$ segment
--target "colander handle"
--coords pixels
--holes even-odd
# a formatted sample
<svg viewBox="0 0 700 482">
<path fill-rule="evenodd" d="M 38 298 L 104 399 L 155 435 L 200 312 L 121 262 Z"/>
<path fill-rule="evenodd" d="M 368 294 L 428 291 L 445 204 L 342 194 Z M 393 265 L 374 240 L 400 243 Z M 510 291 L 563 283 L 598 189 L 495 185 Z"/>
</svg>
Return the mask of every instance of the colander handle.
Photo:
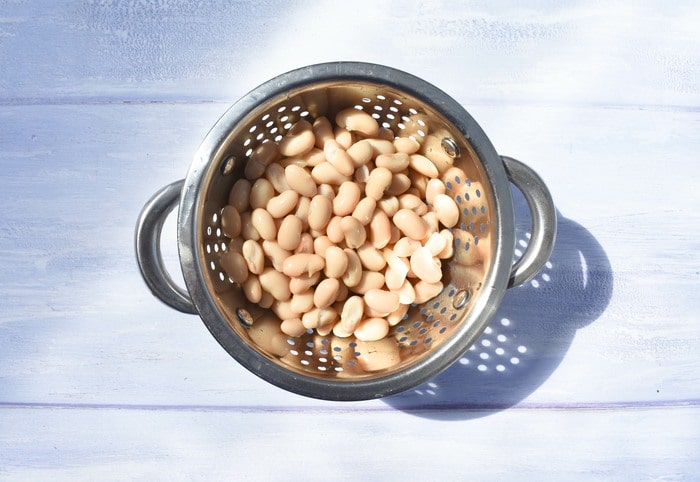
<svg viewBox="0 0 700 482">
<path fill-rule="evenodd" d="M 152 198 L 147 202 L 142 210 L 137 223 L 135 240 L 137 261 L 144 280 L 154 295 L 169 306 L 181 312 L 193 314 L 198 313 L 187 291 L 176 284 L 169 275 L 162 258 L 160 247 L 160 238 L 163 226 L 168 214 L 177 206 L 184 181 L 180 180 L 166 186 L 154 194 Z"/>
<path fill-rule="evenodd" d="M 501 156 L 507 174 L 510 180 L 523 194 L 528 204 L 532 220 L 532 235 L 529 243 L 523 255 L 512 267 L 508 288 L 519 286 L 530 280 L 542 268 L 549 258 L 553 250 L 557 227 L 556 210 L 550 193 L 543 181 L 536 172 L 521 162 L 509 157 Z"/>
</svg>

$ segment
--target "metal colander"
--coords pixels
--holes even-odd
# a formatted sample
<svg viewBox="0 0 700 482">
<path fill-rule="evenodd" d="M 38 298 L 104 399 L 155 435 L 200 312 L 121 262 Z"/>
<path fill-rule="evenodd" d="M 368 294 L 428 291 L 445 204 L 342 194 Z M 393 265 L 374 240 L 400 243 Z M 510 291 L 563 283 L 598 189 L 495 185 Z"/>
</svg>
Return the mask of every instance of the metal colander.
<svg viewBox="0 0 700 482">
<path fill-rule="evenodd" d="M 252 372 L 282 388 L 311 397 L 335 400 L 357 400 L 381 397 L 415 387 L 451 365 L 473 344 L 490 320 L 508 287 L 521 284 L 536 274 L 551 253 L 556 229 L 555 209 L 545 185 L 534 172 L 516 160 L 499 157 L 480 127 L 458 103 L 434 86 L 414 76 L 388 67 L 363 63 L 339 62 L 309 66 L 281 75 L 256 88 L 232 106 L 214 126 L 198 150 L 186 179 L 165 187 L 146 204 L 137 225 L 137 256 L 145 281 L 157 297 L 178 310 L 199 314 L 212 334 L 231 355 Z M 459 170 L 446 169 L 441 177 L 460 210 L 460 220 L 452 230 L 455 254 L 443 263 L 443 291 L 424 304 L 411 306 L 403 320 L 382 340 L 369 342 L 309 332 L 299 337 L 286 336 L 279 328 L 280 322 L 272 312 L 247 301 L 240 286 L 231 281 L 219 262 L 231 242 L 222 232 L 221 215 L 235 181 L 241 177 L 247 160 L 260 143 L 280 140 L 299 119 L 334 118 L 336 112 L 351 107 L 365 111 L 397 136 L 412 135 Z M 179 203 L 178 232 L 181 266 L 188 291 L 176 286 L 163 267 L 158 241 L 166 214 Z M 509 179 L 522 190 L 530 206 L 533 220 L 532 240 L 523 257 L 513 266 L 514 244 L 514 221 Z"/>
</svg>

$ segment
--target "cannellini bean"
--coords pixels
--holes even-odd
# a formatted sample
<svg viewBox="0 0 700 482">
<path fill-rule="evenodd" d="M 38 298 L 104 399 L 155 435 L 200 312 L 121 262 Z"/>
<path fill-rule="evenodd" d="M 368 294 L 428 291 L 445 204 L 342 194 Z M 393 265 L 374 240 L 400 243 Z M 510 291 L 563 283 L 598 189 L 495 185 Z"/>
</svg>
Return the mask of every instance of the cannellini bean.
<svg viewBox="0 0 700 482">
<path fill-rule="evenodd" d="M 273 296 L 269 293 L 264 290 L 263 289 L 261 299 L 258 303 L 258 304 L 261 308 L 266 309 L 270 308 L 275 300 Z"/>
<path fill-rule="evenodd" d="M 441 259 L 446 259 L 452 257 L 454 250 L 453 244 L 454 240 L 454 237 L 451 231 L 447 229 L 444 229 L 439 232 L 444 238 L 446 243 L 445 247 L 437 256 Z"/>
<path fill-rule="evenodd" d="M 374 153 L 372 147 L 368 142 L 361 141 L 354 144 L 348 148 L 346 152 L 352 160 L 354 167 L 357 168 L 366 164 L 372 159 Z"/>
<path fill-rule="evenodd" d="M 251 187 L 251 183 L 246 179 L 239 179 L 234 184 L 230 192 L 228 200 L 228 204 L 233 205 L 241 214 L 248 210 Z"/>
<path fill-rule="evenodd" d="M 352 288 L 356 287 L 361 282 L 363 274 L 361 261 L 354 249 L 345 248 L 344 251 L 348 259 L 348 265 L 346 270 L 342 277 L 342 281 L 347 287 Z"/>
<path fill-rule="evenodd" d="M 315 143 L 315 138 L 311 124 L 307 121 L 302 119 L 296 122 L 282 139 L 279 144 L 279 153 L 284 156 L 292 157 L 301 155 L 313 148 Z"/>
<path fill-rule="evenodd" d="M 287 190 L 272 198 L 267 202 L 266 209 L 272 216 L 274 218 L 281 218 L 292 212 L 296 207 L 299 200 L 299 194 L 295 191 L 291 190 Z"/>
<path fill-rule="evenodd" d="M 442 276 L 441 265 L 441 261 L 432 255 L 428 248 L 424 247 L 420 247 L 411 255 L 410 260 L 411 269 L 418 278 L 428 283 L 435 283 L 441 280 Z"/>
<path fill-rule="evenodd" d="M 420 154 L 413 154 L 409 156 L 409 163 L 410 167 L 419 173 L 427 177 L 432 178 L 436 178 L 439 174 L 438 170 L 434 164 L 426 157 Z"/>
<path fill-rule="evenodd" d="M 394 291 L 398 294 L 401 305 L 410 305 L 416 301 L 416 294 L 413 286 L 410 281 L 406 279 L 400 289 Z"/>
<path fill-rule="evenodd" d="M 333 127 L 329 120 L 325 117 L 318 117 L 314 122 L 312 126 L 313 132 L 315 136 L 315 146 L 320 149 L 323 149 L 325 142 L 330 139 L 335 139 L 334 134 Z"/>
<path fill-rule="evenodd" d="M 299 254 L 294 254 L 285 259 L 283 263 L 283 272 L 286 276 L 293 277 L 299 277 L 304 274 L 308 275 L 312 275 L 322 270 L 325 265 L 324 258 L 315 254 L 301 253 Z"/>
<path fill-rule="evenodd" d="M 413 211 L 420 216 L 422 216 L 428 212 L 428 206 L 422 201 L 420 197 L 414 194 L 406 193 L 398 196 L 399 205 L 400 209 L 408 209 Z"/>
<path fill-rule="evenodd" d="M 321 184 L 339 185 L 351 179 L 351 177 L 344 175 L 334 166 L 329 162 L 323 162 L 315 166 L 311 171 L 311 177 L 316 183 Z"/>
<path fill-rule="evenodd" d="M 356 250 L 362 264 L 367 270 L 374 271 L 381 271 L 386 265 L 386 261 L 381 251 L 373 246 L 371 243 L 366 242 Z"/>
<path fill-rule="evenodd" d="M 295 250 L 299 244 L 301 239 L 302 225 L 301 219 L 294 215 L 287 215 L 282 221 L 277 234 L 277 240 L 280 246 L 284 249 L 291 251 Z"/>
<path fill-rule="evenodd" d="M 332 216 L 332 204 L 331 200 L 320 194 L 313 197 L 310 204 L 308 214 L 308 223 L 311 228 L 320 231 L 325 229 Z"/>
<path fill-rule="evenodd" d="M 247 300 L 253 303 L 259 303 L 262 297 L 262 289 L 259 281 L 257 277 L 258 276 L 250 275 L 248 277 L 242 285 L 244 294 Z"/>
<path fill-rule="evenodd" d="M 303 275 L 299 277 L 291 277 L 289 284 L 290 292 L 294 294 L 298 294 L 303 293 L 309 289 L 316 285 L 320 278 L 320 271 L 312 275 Z"/>
<path fill-rule="evenodd" d="M 296 253 L 314 253 L 314 240 L 310 233 L 306 232 L 301 235 L 299 244 L 294 251 Z"/>
<path fill-rule="evenodd" d="M 411 182 L 409 178 L 406 174 L 401 173 L 397 173 L 392 177 L 392 181 L 390 185 L 386 190 L 386 194 L 393 196 L 397 196 L 404 193 L 409 189 Z"/>
<path fill-rule="evenodd" d="M 309 310 L 313 309 L 314 305 L 314 291 L 310 289 L 302 293 L 297 294 L 293 294 L 291 298 L 291 307 L 293 311 L 300 314 L 308 312 Z"/>
<path fill-rule="evenodd" d="M 279 154 L 278 145 L 273 142 L 264 142 L 254 149 L 244 168 L 244 174 L 247 179 L 252 180 L 257 179 L 264 174 L 267 166 L 277 158 Z"/>
<path fill-rule="evenodd" d="M 407 170 L 411 183 L 411 188 L 407 192 L 418 196 L 424 199 L 427 186 L 427 184 L 430 179 L 422 174 L 412 169 Z"/>
<path fill-rule="evenodd" d="M 415 298 L 414 302 L 419 304 L 427 301 L 433 298 L 438 295 L 442 291 L 443 287 L 443 283 L 439 281 L 435 283 L 429 283 L 421 280 L 416 283 L 413 288 L 415 292 Z"/>
<path fill-rule="evenodd" d="M 354 108 L 347 108 L 337 113 L 335 120 L 337 125 L 350 131 L 356 131 L 366 136 L 371 137 L 376 136 L 379 131 L 379 124 L 372 116 L 365 112 Z"/>
<path fill-rule="evenodd" d="M 400 289 L 406 279 L 407 271 L 403 272 L 397 270 L 389 266 L 385 271 L 385 283 L 388 289 L 394 291 Z"/>
<path fill-rule="evenodd" d="M 385 318 L 373 317 L 361 321 L 358 325 L 354 332 L 355 337 L 359 340 L 364 341 L 376 341 L 386 337 L 389 331 L 389 324 Z"/>
<path fill-rule="evenodd" d="M 235 238 L 239 236 L 241 232 L 241 217 L 237 209 L 234 206 L 228 205 L 223 208 L 221 215 L 221 227 L 224 234 L 230 238 Z"/>
<path fill-rule="evenodd" d="M 411 154 L 418 152 L 421 146 L 416 140 L 408 137 L 396 137 L 393 142 L 395 148 L 397 152 L 405 153 L 410 155 Z"/>
<path fill-rule="evenodd" d="M 343 147 L 335 140 L 332 139 L 325 142 L 323 149 L 323 152 L 327 161 L 343 176 L 352 176 L 355 167 L 352 159 Z"/>
<path fill-rule="evenodd" d="M 241 235 L 244 239 L 248 239 L 259 240 L 260 236 L 258 232 L 252 223 L 252 216 L 250 212 L 247 211 L 241 214 Z"/>
<path fill-rule="evenodd" d="M 348 266 L 348 257 L 344 250 L 337 246 L 331 245 L 325 251 L 325 266 L 324 273 L 327 278 L 341 278 L 345 273 Z"/>
<path fill-rule="evenodd" d="M 392 173 L 386 168 L 378 167 L 371 171 L 365 186 L 365 194 L 369 197 L 373 198 L 378 201 L 383 197 L 384 193 L 391 184 L 392 178 Z"/>
<path fill-rule="evenodd" d="M 331 200 L 332 202 L 335 197 L 335 191 L 334 187 L 330 184 L 328 184 L 322 183 L 318 185 L 318 195 L 320 195 L 324 196 L 330 200 Z"/>
<path fill-rule="evenodd" d="M 333 211 L 336 216 L 345 216 L 349 215 L 353 212 L 359 201 L 361 196 L 361 192 L 359 187 L 356 183 L 349 181 L 343 183 L 338 187 L 338 192 L 333 201 Z"/>
<path fill-rule="evenodd" d="M 335 139 L 344 149 L 348 149 L 355 141 L 353 134 L 348 130 L 338 126 L 334 130 Z"/>
<path fill-rule="evenodd" d="M 425 192 L 426 200 L 429 205 L 434 205 L 434 200 L 437 194 L 445 194 L 446 190 L 445 185 L 442 180 L 438 179 L 430 179 L 427 183 Z"/>
<path fill-rule="evenodd" d="M 445 227 L 450 228 L 454 226 L 458 223 L 460 213 L 459 208 L 453 199 L 445 194 L 437 194 L 434 199 L 433 204 L 435 208 L 435 212 L 439 220 Z"/>
<path fill-rule="evenodd" d="M 317 188 L 316 184 L 309 173 L 302 167 L 295 165 L 290 165 L 285 168 L 285 177 L 290 188 L 296 190 L 301 195 L 311 198 L 317 194 Z"/>
<path fill-rule="evenodd" d="M 264 240 L 261 245 L 264 253 L 270 260 L 273 267 L 278 271 L 282 271 L 283 263 L 288 257 L 292 255 L 291 251 L 282 248 L 277 241 Z"/>
<path fill-rule="evenodd" d="M 306 333 L 306 329 L 302 323 L 301 318 L 293 318 L 291 319 L 283 320 L 280 326 L 281 331 L 285 334 L 292 337 L 299 337 Z"/>
<path fill-rule="evenodd" d="M 284 167 L 278 163 L 272 163 L 267 166 L 265 173 L 265 178 L 270 182 L 277 193 L 282 193 L 291 189 L 290 188 L 285 177 Z"/>
<path fill-rule="evenodd" d="M 325 278 L 315 288 L 313 299 L 314 305 L 318 308 L 325 308 L 330 306 L 336 299 L 339 289 L 339 280 L 332 278 Z"/>
<path fill-rule="evenodd" d="M 273 186 L 266 178 L 260 178 L 262 179 L 257 179 L 251 188 L 250 197 L 250 205 L 252 209 L 265 208 L 270 199 L 272 199 L 275 195 L 275 191 Z"/>
<path fill-rule="evenodd" d="M 437 232 L 430 235 L 428 239 L 425 243 L 425 247 L 433 256 L 437 256 L 446 248 L 447 240 L 441 233 Z"/>
<path fill-rule="evenodd" d="M 324 308 L 315 308 L 306 313 L 302 317 L 302 324 L 307 328 L 311 328 L 313 329 L 330 324 L 336 320 L 338 316 L 337 312 L 332 307 L 326 307 Z"/>
<path fill-rule="evenodd" d="M 251 217 L 251 222 L 253 226 L 264 240 L 272 240 L 276 238 L 277 232 L 276 226 L 273 217 L 264 209 L 258 208 L 253 210 Z"/>
<path fill-rule="evenodd" d="M 312 168 L 321 163 L 326 162 L 324 151 L 315 147 L 303 155 L 298 158 L 302 162 L 299 164 L 303 167 L 308 167 Z"/>
<path fill-rule="evenodd" d="M 372 148 L 375 156 L 383 154 L 390 154 L 396 152 L 393 142 L 388 140 L 375 138 L 369 138 L 359 142 L 367 142 Z"/>
<path fill-rule="evenodd" d="M 344 333 L 352 334 L 362 319 L 364 308 L 364 301 L 362 297 L 358 296 L 352 296 L 347 299 L 343 305 L 339 323 Z"/>
<path fill-rule="evenodd" d="M 388 154 L 381 154 L 376 157 L 375 162 L 376 167 L 385 167 L 393 173 L 398 173 L 403 171 L 409 167 L 409 158 L 408 154 L 400 152 L 396 153 Z"/>
<path fill-rule="evenodd" d="M 273 296 L 277 301 L 284 301 L 289 299 L 291 295 L 289 287 L 289 278 L 284 274 L 270 267 L 264 269 L 262 274 L 259 275 L 259 280 L 262 288 Z"/>
<path fill-rule="evenodd" d="M 365 197 L 360 200 L 357 204 L 352 212 L 352 216 L 356 218 L 364 226 L 370 223 L 373 218 L 373 216 L 377 203 L 373 198 Z"/>
<path fill-rule="evenodd" d="M 408 312 L 409 306 L 408 304 L 400 304 L 398 308 L 389 314 L 388 314 L 386 318 L 390 326 L 395 326 L 401 321 L 402 321 L 407 312 Z"/>
<path fill-rule="evenodd" d="M 394 196 L 385 197 L 377 202 L 377 206 L 389 217 L 393 217 L 400 208 L 400 206 L 398 198 Z"/>
<path fill-rule="evenodd" d="M 368 291 L 371 289 L 378 289 L 385 285 L 385 279 L 382 273 L 367 271 L 363 271 L 361 278 L 359 282 L 353 289 L 356 293 L 364 295 Z"/>
<path fill-rule="evenodd" d="M 371 289 L 365 293 L 364 298 L 365 304 L 376 311 L 384 314 L 384 316 L 398 309 L 399 305 L 399 296 L 395 293 L 380 289 Z"/>
<path fill-rule="evenodd" d="M 403 237 L 396 242 L 393 248 L 393 252 L 399 257 L 410 257 L 421 245 L 420 241 L 415 240 L 408 237 Z"/>
<path fill-rule="evenodd" d="M 337 245 L 334 243 L 326 236 L 318 236 L 314 241 L 314 253 L 324 258 L 326 258 L 328 248 Z"/>
<path fill-rule="evenodd" d="M 432 162 L 440 173 L 444 173 L 447 169 L 453 165 L 454 159 L 447 154 L 442 146 L 442 139 L 435 135 L 431 135 L 426 138 L 423 147 L 424 155 Z"/>
<path fill-rule="evenodd" d="M 341 219 L 340 224 L 341 229 L 344 235 L 345 242 L 348 248 L 354 249 L 363 245 L 366 239 L 366 232 L 364 227 L 357 219 L 350 216 L 346 216 Z M 329 234 L 329 238 L 331 238 Z"/>
<path fill-rule="evenodd" d="M 374 216 L 369 225 L 369 237 L 370 241 L 375 248 L 380 249 L 384 248 L 388 243 L 391 237 L 391 223 L 387 215 L 382 210 L 376 210 Z"/>
<path fill-rule="evenodd" d="M 343 218 L 339 216 L 333 216 L 329 222 L 326 229 L 326 234 L 329 239 L 334 243 L 339 243 L 345 239 L 345 234 L 342 228 L 341 223 Z"/>
<path fill-rule="evenodd" d="M 241 249 L 242 255 L 246 262 L 249 271 L 257 275 L 261 274 L 264 268 L 264 253 L 260 244 L 254 240 L 246 240 L 243 244 Z"/>
<path fill-rule="evenodd" d="M 245 260 L 240 253 L 233 251 L 226 251 L 220 258 L 220 262 L 222 267 L 228 276 L 236 283 L 240 284 L 246 281 L 249 273 Z"/>
<path fill-rule="evenodd" d="M 292 309 L 291 304 L 291 300 L 286 300 L 282 301 L 276 300 L 272 303 L 271 309 L 280 320 L 291 319 L 298 317 L 300 314 Z"/>
<path fill-rule="evenodd" d="M 412 239 L 420 241 L 425 238 L 427 231 L 427 227 L 424 220 L 415 212 L 409 209 L 401 209 L 394 215 L 393 220 L 394 224 L 399 228 L 404 235 Z"/>
</svg>

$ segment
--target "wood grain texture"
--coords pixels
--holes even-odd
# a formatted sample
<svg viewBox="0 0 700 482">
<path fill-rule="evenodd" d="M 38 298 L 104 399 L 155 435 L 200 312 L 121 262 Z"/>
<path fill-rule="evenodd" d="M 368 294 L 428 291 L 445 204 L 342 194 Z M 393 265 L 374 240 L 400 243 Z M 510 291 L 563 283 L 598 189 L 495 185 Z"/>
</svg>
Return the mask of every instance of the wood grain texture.
<svg viewBox="0 0 700 482">
<path fill-rule="evenodd" d="M 361 2 L 346 6 L 329 2 L 4 2 L 0 11 L 0 245 L 0 479 L 185 479 L 295 480 L 405 478 L 406 474 L 428 480 L 521 479 L 695 480 L 698 473 L 700 382 L 700 261 L 700 204 L 698 154 L 700 150 L 700 11 L 694 2 L 677 2 L 672 6 L 579 2 Z M 184 176 L 201 138 L 232 101 L 268 78 L 300 65 L 335 59 L 365 60 L 396 66 L 427 79 L 463 103 L 488 134 L 499 153 L 518 158 L 533 167 L 547 183 L 557 204 L 559 229 L 556 247 L 547 267 L 528 285 L 509 291 L 485 335 L 452 367 L 425 385 L 388 399 L 357 403 L 331 403 L 303 398 L 270 386 L 232 361 L 195 317 L 174 312 L 152 297 L 141 279 L 133 256 L 134 223 L 143 204 L 159 187 Z M 178 273 L 174 220 L 168 219 L 161 242 L 170 272 Z M 516 191 L 518 239 L 524 243 L 528 229 L 527 207 Z M 315 460 L 301 465 L 299 446 Z"/>
</svg>

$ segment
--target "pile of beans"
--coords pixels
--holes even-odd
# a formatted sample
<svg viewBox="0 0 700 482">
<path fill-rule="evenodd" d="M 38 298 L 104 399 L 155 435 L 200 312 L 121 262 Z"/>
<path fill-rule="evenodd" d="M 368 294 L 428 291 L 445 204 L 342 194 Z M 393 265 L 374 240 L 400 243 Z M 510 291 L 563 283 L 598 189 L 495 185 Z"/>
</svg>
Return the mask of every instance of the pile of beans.
<svg viewBox="0 0 700 482">
<path fill-rule="evenodd" d="M 459 220 L 459 208 L 447 192 L 440 175 L 454 169 L 437 136 L 428 135 L 428 126 L 416 115 L 396 137 L 394 132 L 380 127 L 376 120 L 362 110 L 350 108 L 338 112 L 333 122 L 321 116 L 312 123 L 299 119 L 279 142 L 268 141 L 260 144 L 250 155 L 243 174 L 231 190 L 228 204 L 221 212 L 222 231 L 231 239 L 229 247 L 220 257 L 221 266 L 233 282 L 240 284 L 247 300 L 274 311 L 281 321 L 280 329 L 289 336 L 302 336 L 309 328 L 324 336 L 332 333 L 339 337 L 353 336 L 362 341 L 380 340 L 403 318 L 412 303 L 423 303 L 442 292 L 442 261 L 453 255 L 453 236 L 450 230 Z"/>
</svg>

